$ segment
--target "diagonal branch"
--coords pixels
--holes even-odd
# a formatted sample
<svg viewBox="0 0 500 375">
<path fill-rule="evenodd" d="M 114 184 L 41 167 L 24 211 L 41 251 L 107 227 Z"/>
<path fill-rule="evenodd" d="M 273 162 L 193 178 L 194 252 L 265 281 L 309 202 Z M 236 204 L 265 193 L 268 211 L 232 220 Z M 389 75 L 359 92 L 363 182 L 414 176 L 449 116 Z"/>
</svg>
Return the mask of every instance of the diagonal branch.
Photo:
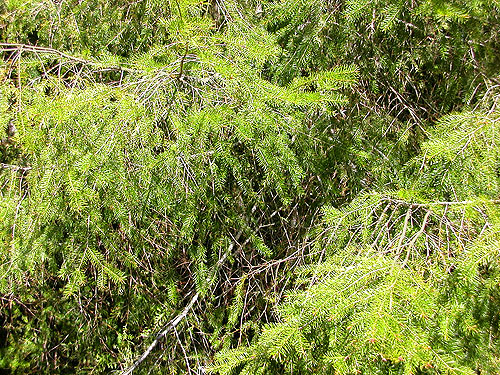
<svg viewBox="0 0 500 375">
<path fill-rule="evenodd" d="M 131 375 L 134 370 L 148 357 L 153 350 L 164 337 L 170 332 L 175 329 L 178 324 L 186 317 L 190 310 L 200 297 L 200 293 L 197 292 L 186 306 L 182 312 L 173 319 L 158 333 L 153 341 L 138 359 L 128 368 L 120 375 Z M 218 270 L 227 257 L 231 252 L 237 242 L 241 236 L 244 231 L 240 230 L 233 239 L 234 240 L 229 247 L 227 251 L 223 254 L 215 265 L 215 270 Z"/>
<path fill-rule="evenodd" d="M 121 375 L 130 375 L 149 355 L 161 340 L 165 336 L 171 331 L 185 318 L 189 311 L 197 301 L 199 297 L 199 293 L 196 293 L 191 300 L 186 306 L 183 311 L 168 323 L 162 331 L 158 333 L 156 337 L 153 341 L 139 358 L 127 369 Z"/>
</svg>

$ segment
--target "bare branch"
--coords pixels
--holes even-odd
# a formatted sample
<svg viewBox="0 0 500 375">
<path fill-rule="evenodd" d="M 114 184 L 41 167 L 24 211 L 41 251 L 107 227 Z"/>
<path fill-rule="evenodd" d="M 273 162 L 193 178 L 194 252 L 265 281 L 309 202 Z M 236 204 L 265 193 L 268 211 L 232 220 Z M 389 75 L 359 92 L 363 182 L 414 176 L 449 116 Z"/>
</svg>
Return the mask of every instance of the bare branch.
<svg viewBox="0 0 500 375">
<path fill-rule="evenodd" d="M 157 345 L 170 331 L 175 330 L 175 327 L 185 318 L 189 311 L 197 301 L 199 297 L 199 293 L 196 293 L 191 300 L 186 306 L 183 311 L 168 323 L 162 331 L 158 333 L 156 337 L 153 341 L 139 358 L 126 370 L 121 375 L 130 375 L 149 355 L 152 351 Z"/>
<path fill-rule="evenodd" d="M 17 171 L 28 171 L 32 169 L 32 167 L 26 167 L 14 165 L 2 163 L 0 163 L 0 168 L 7 169 L 11 169 Z"/>
<path fill-rule="evenodd" d="M 140 70 L 128 68 L 121 66 L 105 66 L 107 65 L 96 61 L 88 60 L 73 56 L 58 50 L 50 48 L 45 47 L 35 46 L 25 44 L 7 43 L 0 43 L 0 52 L 31 52 L 37 54 L 46 54 L 56 56 L 75 62 L 87 65 L 91 65 L 97 67 L 103 68 L 107 70 L 114 70 L 130 72 L 141 72 Z"/>
</svg>

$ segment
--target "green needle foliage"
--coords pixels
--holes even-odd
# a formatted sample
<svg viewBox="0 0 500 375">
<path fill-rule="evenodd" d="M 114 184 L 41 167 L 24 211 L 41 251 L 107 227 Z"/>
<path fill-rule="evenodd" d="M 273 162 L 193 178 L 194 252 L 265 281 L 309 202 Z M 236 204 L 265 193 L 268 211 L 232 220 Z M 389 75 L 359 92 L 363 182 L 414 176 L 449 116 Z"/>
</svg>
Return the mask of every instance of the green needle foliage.
<svg viewBox="0 0 500 375">
<path fill-rule="evenodd" d="M 16 374 L 101 373 L 188 374 L 213 373 L 368 374 L 495 373 L 499 371 L 498 316 L 499 181 L 498 106 L 499 7 L 497 2 L 429 1 L 332 1 L 142 0 L 22 1 L 6 0 L 0 4 L 0 163 L 0 373 Z"/>
<path fill-rule="evenodd" d="M 423 155 L 410 162 L 420 166 L 420 174 L 414 174 L 414 185 L 423 190 L 402 190 L 390 193 L 370 193 L 361 195 L 345 208 L 324 208 L 324 222 L 314 244 L 325 261 L 299 269 L 295 288 L 276 309 L 276 322 L 264 325 L 260 334 L 249 346 L 218 353 L 209 370 L 220 374 L 285 372 L 354 374 L 359 373 L 441 373 L 454 374 L 495 373 L 499 369 L 498 320 L 498 298 L 500 275 L 498 267 L 499 246 L 498 207 L 498 153 L 500 149 L 495 134 L 498 129 L 498 114 L 495 96 L 493 107 L 488 112 L 479 110 L 447 116 L 438 123 L 434 135 L 422 145 Z M 455 193 L 451 202 L 438 200 L 449 190 Z M 431 190 L 425 181 L 431 181 L 438 186 Z M 455 160 L 444 168 L 443 164 L 449 160 Z M 472 165 L 481 170 L 472 172 Z"/>
<path fill-rule="evenodd" d="M 242 267 L 287 251 L 282 243 L 269 241 L 272 232 L 261 228 L 278 212 L 289 210 L 304 192 L 302 182 L 315 131 L 307 128 L 306 119 L 318 111 L 333 111 L 347 101 L 342 91 L 356 82 L 356 67 L 336 67 L 281 87 L 259 77 L 263 62 L 272 59 L 278 49 L 272 37 L 255 26 L 244 40 L 240 34 L 244 24 L 240 16 L 215 35 L 204 8 L 181 3 L 169 22 L 170 46 L 155 48 L 123 65 L 120 60 L 90 60 L 58 54 L 56 50 L 22 46 L 15 56 L 15 72 L 6 64 L 5 71 L 12 76 L 15 105 L 16 143 L 26 167 L 4 170 L 4 207 L 2 285 L 4 292 L 29 293 L 47 288 L 76 310 L 67 318 L 78 322 L 80 334 L 65 326 L 35 334 L 36 325 L 24 326 L 17 337 L 17 346 L 8 348 L 14 360 L 8 366 L 22 372 L 34 364 L 39 370 L 49 361 L 51 371 L 71 371 L 76 362 L 100 372 L 131 360 L 133 340 L 141 339 L 174 312 L 177 305 L 192 290 L 209 299 L 215 287 L 232 290 L 232 285 L 217 285 L 219 263 L 229 257 L 229 274 L 243 272 Z M 37 355 L 31 348 L 41 349 L 67 335 L 82 345 L 51 354 Z M 87 305 L 95 304 L 94 313 L 99 321 L 112 320 L 105 328 L 80 311 Z M 241 258 L 229 252 L 233 240 L 240 244 Z M 68 307 L 59 306 L 54 318 L 59 320 Z M 50 275 L 58 286 L 48 285 L 42 275 Z M 18 283 L 23 279 L 29 280 L 29 287 Z M 53 362 L 52 354 L 65 359 Z M 130 334 L 121 340 L 123 329 Z M 35 293 L 33 303 L 42 298 Z M 106 316 L 111 307 L 114 317 Z M 224 306 L 224 301 L 213 301 L 218 305 Z M 102 347 L 102 339 L 110 340 Z M 20 314 L 12 311 L 15 320 Z"/>
</svg>

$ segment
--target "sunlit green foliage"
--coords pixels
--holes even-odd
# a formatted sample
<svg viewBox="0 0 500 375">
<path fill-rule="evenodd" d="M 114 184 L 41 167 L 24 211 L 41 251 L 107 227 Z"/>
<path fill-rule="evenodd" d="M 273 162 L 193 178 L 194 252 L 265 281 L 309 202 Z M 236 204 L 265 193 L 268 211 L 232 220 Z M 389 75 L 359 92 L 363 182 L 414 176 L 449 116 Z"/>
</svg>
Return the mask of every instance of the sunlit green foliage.
<svg viewBox="0 0 500 375">
<path fill-rule="evenodd" d="M 314 245 L 323 255 L 325 262 L 299 269 L 296 287 L 276 309 L 277 322 L 264 325 L 261 333 L 249 346 L 218 353 L 210 371 L 222 374 L 239 373 L 271 373 L 279 368 L 282 373 L 393 373 L 408 374 L 433 371 L 450 374 L 496 373 L 499 367 L 498 321 L 500 272 L 498 268 L 499 246 L 498 228 L 499 200 L 476 197 L 470 192 L 479 189 L 497 198 L 498 162 L 484 163 L 486 154 L 495 159 L 500 149 L 495 143 L 497 137 L 480 137 L 498 131 L 498 111 L 494 109 L 487 113 L 477 110 L 474 115 L 462 113 L 447 117 L 438 123 L 435 136 L 423 144 L 424 156 L 413 161 L 422 164 L 421 173 L 414 175 L 416 185 L 431 178 L 436 184 L 436 191 L 445 192 L 449 188 L 457 193 L 453 201 L 438 201 L 441 196 L 425 185 L 426 189 L 379 194 L 373 193 L 362 195 L 347 206 L 339 209 L 330 207 L 324 209 L 324 223 Z M 467 173 L 459 159 L 481 168 L 481 173 Z M 459 175 L 467 179 L 467 190 L 463 191 L 459 180 L 451 181 L 442 177 Z M 458 160 L 443 171 L 443 161 L 451 157 Z M 461 143 L 456 141 L 458 129 L 468 141 Z M 484 186 L 484 176 L 489 176 L 493 183 Z M 467 201 L 456 201 L 465 197 L 472 198 Z M 477 135 L 473 142 L 470 138 L 472 133 Z"/>
<path fill-rule="evenodd" d="M 498 210 L 499 186 L 498 109 L 499 3 L 476 1 L 253 1 L 220 0 L 132 1 L 21 1 L 7 0 L 0 4 L 0 127 L 0 373 L 105 373 L 124 370 L 145 352 L 146 358 L 133 373 L 305 373 L 498 373 Z M 145 349 L 167 328 L 152 352 Z"/>
</svg>

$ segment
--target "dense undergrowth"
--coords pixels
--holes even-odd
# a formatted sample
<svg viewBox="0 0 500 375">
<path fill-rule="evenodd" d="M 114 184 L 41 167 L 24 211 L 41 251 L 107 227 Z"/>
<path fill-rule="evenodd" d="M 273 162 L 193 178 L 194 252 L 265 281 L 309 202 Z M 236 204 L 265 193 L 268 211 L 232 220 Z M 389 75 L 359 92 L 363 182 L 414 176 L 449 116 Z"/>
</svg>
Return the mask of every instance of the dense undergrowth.
<svg viewBox="0 0 500 375">
<path fill-rule="evenodd" d="M 499 134 L 500 5 L 498 1 L 288 0 L 277 1 L 41 0 L 4 0 L 0 5 L 0 78 L 1 164 L 0 175 L 0 372 L 11 374 L 101 373 L 168 374 L 494 374 L 499 372 L 500 153 Z"/>
</svg>

